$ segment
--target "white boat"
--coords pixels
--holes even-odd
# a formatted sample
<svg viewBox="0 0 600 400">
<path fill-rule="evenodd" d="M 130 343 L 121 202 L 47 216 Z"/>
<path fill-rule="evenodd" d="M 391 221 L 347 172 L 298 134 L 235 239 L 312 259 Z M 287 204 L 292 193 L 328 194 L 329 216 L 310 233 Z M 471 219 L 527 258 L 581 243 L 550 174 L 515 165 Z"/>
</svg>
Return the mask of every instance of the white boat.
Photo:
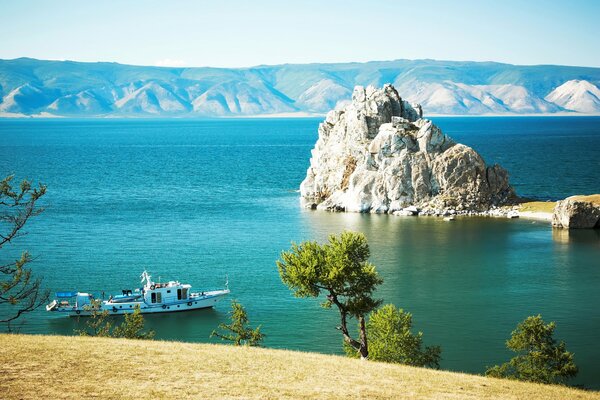
<svg viewBox="0 0 600 400">
<path fill-rule="evenodd" d="M 196 292 L 191 292 L 191 285 L 173 281 L 162 283 L 152 281 L 150 276 L 145 270 L 141 276 L 142 287 L 134 290 L 123 290 L 122 295 L 110 296 L 108 300 L 97 300 L 92 294 L 79 292 L 56 292 L 56 299 L 46 306 L 46 311 L 61 313 L 71 316 L 88 316 L 95 312 L 107 311 L 112 315 L 116 315 L 132 313 L 138 305 L 142 314 L 186 311 L 213 307 L 218 300 L 231 292 L 226 281 L 225 289 Z"/>
</svg>

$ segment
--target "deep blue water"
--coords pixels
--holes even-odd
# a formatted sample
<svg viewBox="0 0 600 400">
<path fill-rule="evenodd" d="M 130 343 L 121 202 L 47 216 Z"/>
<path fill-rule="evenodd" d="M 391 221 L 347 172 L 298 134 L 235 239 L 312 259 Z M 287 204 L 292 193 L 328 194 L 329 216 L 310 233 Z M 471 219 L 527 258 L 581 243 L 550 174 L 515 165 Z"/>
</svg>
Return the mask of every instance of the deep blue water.
<svg viewBox="0 0 600 400">
<path fill-rule="evenodd" d="M 262 324 L 268 346 L 338 354 L 341 348 L 335 312 L 318 308 L 318 301 L 295 299 L 279 279 L 275 264 L 281 250 L 289 248 L 290 242 L 311 239 L 324 240 L 328 234 L 348 229 L 364 231 L 371 245 L 373 259 L 385 281 L 377 294 L 414 314 L 415 329 L 423 331 L 426 344 L 442 345 L 442 368 L 482 373 L 485 367 L 509 358 L 503 344 L 519 320 L 540 312 L 547 321 L 557 321 L 557 337 L 566 341 L 582 370 L 576 382 L 600 389 L 600 335 L 600 236 L 594 231 L 568 233 L 553 230 L 544 222 L 476 218 L 460 219 L 449 225 L 435 218 L 412 218 L 316 212 L 300 208 L 297 189 L 304 176 L 317 134 L 318 119 L 252 120 L 0 120 L 0 172 L 47 183 L 44 213 L 27 224 L 28 235 L 2 249 L 2 262 L 26 248 L 37 257 L 33 267 L 51 290 L 114 291 L 135 286 L 144 267 L 157 278 L 183 280 L 199 287 L 220 287 L 228 274 L 232 295 L 247 307 L 252 324 Z M 534 117 L 470 118 L 433 118 L 446 133 L 479 151 L 489 163 L 498 162 L 509 170 L 512 182 L 520 195 L 552 200 L 575 194 L 600 192 L 600 118 Z M 214 310 L 146 317 L 160 340 L 209 341 L 208 334 L 227 317 L 228 304 L 224 301 Z M 70 334 L 76 326 L 73 320 L 51 317 L 41 310 L 24 319 L 23 332 Z"/>
<path fill-rule="evenodd" d="M 550 199 L 555 200 L 579 193 L 600 193 L 600 117 L 453 117 L 432 119 L 444 132 L 460 142 L 469 145 L 478 151 L 488 163 L 498 163 L 509 171 L 512 183 L 519 195 L 545 200 Z"/>
</svg>

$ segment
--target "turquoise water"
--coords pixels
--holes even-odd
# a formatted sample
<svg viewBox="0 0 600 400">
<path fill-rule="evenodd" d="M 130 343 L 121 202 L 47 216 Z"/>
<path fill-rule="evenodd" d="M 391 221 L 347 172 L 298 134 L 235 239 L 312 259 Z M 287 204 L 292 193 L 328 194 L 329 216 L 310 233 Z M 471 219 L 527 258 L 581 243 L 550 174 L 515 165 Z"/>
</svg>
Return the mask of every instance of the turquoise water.
<svg viewBox="0 0 600 400">
<path fill-rule="evenodd" d="M 51 290 L 114 291 L 135 286 L 144 267 L 156 278 L 184 280 L 198 287 L 221 287 L 228 274 L 232 296 L 247 307 L 252 324 L 262 324 L 267 346 L 340 354 L 340 341 L 335 312 L 318 308 L 318 301 L 293 298 L 280 281 L 274 264 L 281 250 L 289 248 L 290 240 L 323 239 L 330 233 L 350 229 L 365 232 L 371 245 L 373 259 L 385 281 L 377 295 L 413 313 L 415 328 L 424 332 L 425 343 L 442 345 L 443 369 L 483 373 L 485 367 L 509 358 L 503 344 L 519 320 L 540 312 L 546 321 L 557 321 L 557 337 L 566 341 L 582 371 L 575 382 L 600 389 L 599 345 L 600 319 L 600 235 L 593 231 L 568 233 L 553 230 L 544 222 L 474 218 L 447 223 L 435 218 L 412 218 L 316 212 L 300 208 L 297 190 L 307 168 L 310 151 L 316 139 L 317 119 L 253 120 L 184 121 L 180 120 L 0 120 L 0 172 L 39 180 L 47 184 L 46 211 L 27 226 L 29 234 L 2 251 L 2 260 L 26 248 L 38 257 L 33 267 Z M 550 200 L 578 193 L 600 192 L 600 118 L 437 118 L 436 123 L 457 140 L 475 147 L 490 162 L 499 162 L 509 170 L 518 193 Z M 206 342 L 211 331 L 227 317 L 227 301 L 212 310 L 147 317 L 147 322 L 160 339 Z M 22 332 L 71 334 L 77 323 L 67 318 L 53 318 L 41 310 L 27 317 Z"/>
</svg>

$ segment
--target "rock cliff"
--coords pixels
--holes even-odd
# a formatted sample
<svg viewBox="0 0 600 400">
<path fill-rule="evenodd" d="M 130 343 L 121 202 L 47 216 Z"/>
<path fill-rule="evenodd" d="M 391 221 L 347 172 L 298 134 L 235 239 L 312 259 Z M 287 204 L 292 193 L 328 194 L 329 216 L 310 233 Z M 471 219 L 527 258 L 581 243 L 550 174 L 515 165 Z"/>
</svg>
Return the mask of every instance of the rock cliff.
<svg viewBox="0 0 600 400">
<path fill-rule="evenodd" d="M 319 137 L 314 147 L 306 177 L 299 188 L 305 206 L 324 210 L 383 213 L 417 213 L 432 214 L 451 210 L 458 213 L 473 211 L 481 212 L 506 203 L 515 196 L 508 180 L 508 173 L 498 165 L 487 166 L 481 156 L 471 148 L 455 142 L 430 121 L 422 118 L 421 105 L 412 105 L 402 99 L 394 87 L 388 84 L 381 89 L 356 87 L 352 95 L 352 102 L 343 108 L 330 111 L 319 127 Z"/>
</svg>

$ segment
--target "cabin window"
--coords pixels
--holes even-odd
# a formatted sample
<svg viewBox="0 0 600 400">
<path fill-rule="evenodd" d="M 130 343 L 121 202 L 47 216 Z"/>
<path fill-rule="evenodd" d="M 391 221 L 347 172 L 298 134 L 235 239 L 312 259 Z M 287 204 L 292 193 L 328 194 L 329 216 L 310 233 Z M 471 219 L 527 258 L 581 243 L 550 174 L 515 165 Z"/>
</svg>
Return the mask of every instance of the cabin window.
<svg viewBox="0 0 600 400">
<path fill-rule="evenodd" d="M 157 303 L 162 303 L 162 296 L 161 292 L 158 292 L 157 295 Z"/>
<path fill-rule="evenodd" d="M 171 293 L 171 290 L 167 290 L 167 293 Z"/>
<path fill-rule="evenodd" d="M 187 290 L 188 290 L 187 288 L 183 288 L 182 291 L 182 297 L 183 299 L 187 299 L 188 295 L 187 297 Z"/>
<path fill-rule="evenodd" d="M 156 293 L 152 292 L 151 295 L 151 303 L 156 303 Z"/>
<path fill-rule="evenodd" d="M 177 299 L 180 300 L 182 299 L 182 291 L 181 289 L 177 289 Z"/>
</svg>

